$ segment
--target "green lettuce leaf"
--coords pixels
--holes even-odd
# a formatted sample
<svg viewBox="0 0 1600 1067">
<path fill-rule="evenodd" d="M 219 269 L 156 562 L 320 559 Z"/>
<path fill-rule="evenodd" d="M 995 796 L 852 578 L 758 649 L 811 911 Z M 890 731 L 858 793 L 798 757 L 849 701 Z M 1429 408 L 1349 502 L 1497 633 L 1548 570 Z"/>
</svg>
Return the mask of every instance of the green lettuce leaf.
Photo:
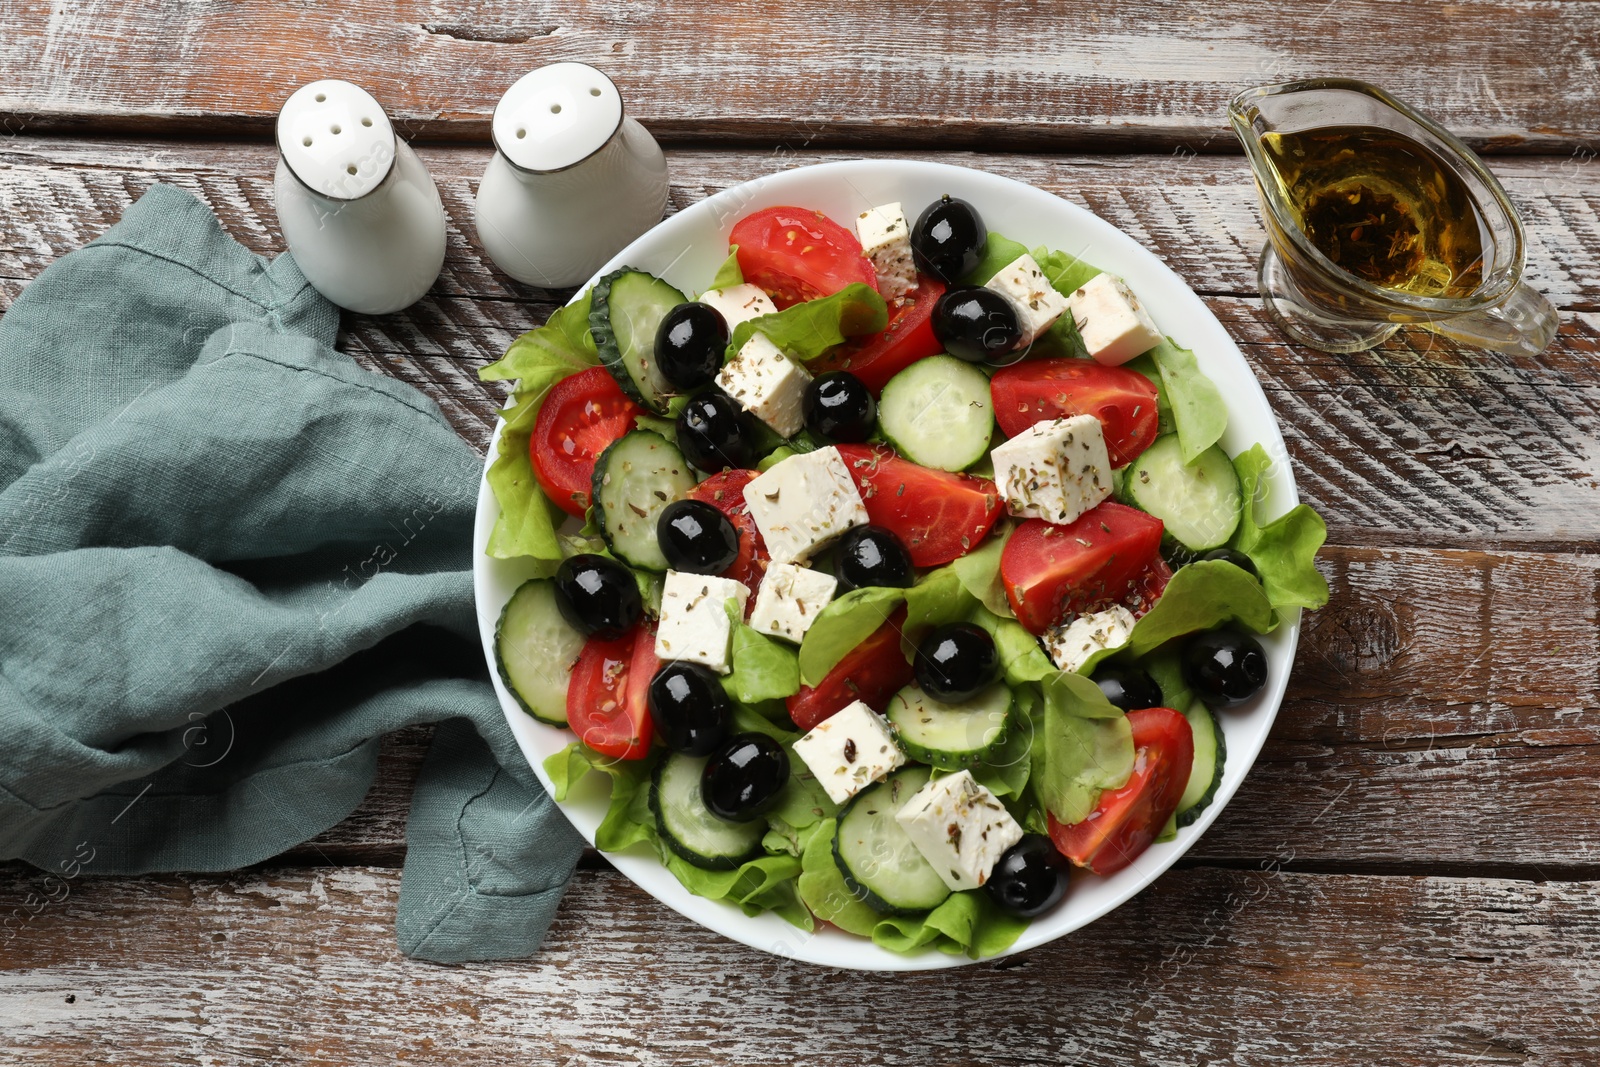
<svg viewBox="0 0 1600 1067">
<path fill-rule="evenodd" d="M 1103 660 L 1113 655 L 1128 658 L 1140 658 L 1173 638 L 1235 622 L 1257 633 L 1266 633 L 1275 628 L 1278 620 L 1262 584 L 1244 570 L 1224 560 L 1197 561 L 1177 569 L 1157 603 L 1136 622 L 1126 645 L 1095 651 L 1080 667 L 1078 673 L 1086 676 Z"/>
<path fill-rule="evenodd" d="M 1031 750 L 1036 731 L 1035 715 L 1040 699 L 1037 685 L 1023 685 L 1015 689 L 1005 737 L 998 749 L 970 768 L 974 778 L 998 797 L 1008 801 L 1013 807 L 1024 802 L 1026 786 L 1031 774 Z"/>
<path fill-rule="evenodd" d="M 1176 425 L 1171 406 L 1167 399 L 1160 371 L 1155 362 L 1151 353 L 1147 352 L 1122 365 L 1126 368 L 1135 371 L 1145 377 L 1155 386 L 1157 394 L 1158 425 L 1157 436 L 1162 436 L 1176 432 Z"/>
<path fill-rule="evenodd" d="M 887 326 L 887 306 L 881 295 L 865 284 L 856 282 L 829 296 L 800 303 L 772 314 L 760 316 L 738 324 L 733 331 L 728 349 L 729 358 L 739 351 L 754 333 L 760 332 L 790 356 L 803 362 L 809 362 L 851 337 L 879 332 Z"/>
<path fill-rule="evenodd" d="M 1102 790 L 1124 786 L 1133 768 L 1135 752 L 1126 716 L 1107 701 L 1097 685 L 1082 675 L 1058 672 L 1042 680 L 1043 708 L 1034 746 L 1031 784 L 1042 808 L 1064 823 L 1080 822 L 1093 810 Z"/>
<path fill-rule="evenodd" d="M 1049 249 L 1042 246 L 1033 250 L 1032 255 L 1054 288 L 1063 296 L 1069 296 L 1091 279 L 1103 273 L 1101 269 L 1064 252 Z"/>
<path fill-rule="evenodd" d="M 719 290 L 743 283 L 744 279 L 737 257 L 738 245 L 730 245 L 729 255 L 717 270 L 707 290 Z"/>
<path fill-rule="evenodd" d="M 588 330 L 590 294 L 586 292 L 574 303 L 557 310 L 543 326 L 522 335 L 513 342 L 503 358 L 479 370 L 481 381 L 519 379 L 508 406 L 501 414 L 505 424 L 487 478 L 501 510 L 489 539 L 488 554 L 497 558 L 531 556 L 545 565 L 534 569 L 541 575 L 553 574 L 563 555 L 555 532 L 564 514 L 547 499 L 535 478 L 529 456 L 529 439 L 543 401 L 555 382 L 598 363 L 597 351 Z"/>
<path fill-rule="evenodd" d="M 924 915 L 886 917 L 855 898 L 846 886 L 831 853 L 835 824 L 831 819 L 816 826 L 804 849 L 798 887 L 801 898 L 818 917 L 847 931 L 871 939 L 883 948 L 902 954 L 928 947 L 950 954 L 965 954 L 973 958 L 992 956 L 1010 947 L 1027 927 L 1027 922 L 1004 914 L 994 907 L 986 892 L 979 890 L 956 893 Z"/>
<path fill-rule="evenodd" d="M 1285 610 L 1296 607 L 1315 609 L 1326 605 L 1329 595 L 1327 583 L 1315 566 L 1315 555 L 1326 539 L 1326 523 L 1307 505 L 1301 504 L 1263 526 L 1257 516 L 1266 492 L 1265 474 L 1272 462 L 1258 443 L 1232 461 L 1240 479 L 1244 508 L 1239 527 L 1229 545 L 1247 555 L 1255 563 L 1268 598 L 1276 609 Z"/>
<path fill-rule="evenodd" d="M 802 868 L 800 859 L 790 854 L 764 855 L 748 861 L 732 871 L 713 871 L 694 866 L 669 850 L 662 848 L 662 862 L 692 894 L 714 900 L 727 900 L 737 905 L 748 915 L 774 912 L 793 925 L 808 932 L 814 929 L 814 919 L 797 894 L 797 880 Z"/>
<path fill-rule="evenodd" d="M 1141 661 L 1141 665 L 1160 689 L 1162 694 L 1163 705 L 1186 715 L 1197 699 L 1182 673 L 1180 651 L 1177 646 L 1169 646 L 1150 655 Z"/>
<path fill-rule="evenodd" d="M 978 264 L 963 280 L 967 285 L 982 285 L 988 281 L 1003 268 L 1028 251 L 1027 247 L 1000 234 L 990 231 L 987 236 L 985 251 Z"/>
<path fill-rule="evenodd" d="M 907 615 L 902 634 L 902 650 L 909 661 L 915 650 L 911 642 L 913 637 L 920 640 L 925 629 L 964 620 L 978 601 L 967 590 L 951 565 L 928 572 L 904 593 Z"/>
<path fill-rule="evenodd" d="M 803 685 L 814 686 L 819 684 L 840 660 L 881 626 L 905 602 L 906 590 L 880 587 L 862 587 L 836 598 L 819 614 L 804 637 L 799 654 L 800 679 Z"/>
<path fill-rule="evenodd" d="M 1010 525 L 993 533 L 980 547 L 957 559 L 950 566 L 966 590 L 989 611 L 998 616 L 1009 618 L 1014 617 L 999 574 L 1000 561 L 1004 546 L 1014 530 Z"/>
<path fill-rule="evenodd" d="M 722 680 L 723 687 L 731 698 L 743 704 L 754 704 L 770 700 L 783 699 L 799 691 L 800 685 L 798 655 L 793 646 L 764 634 L 745 624 L 742 608 L 731 597 L 726 606 L 733 625 L 730 656 L 731 670 Z"/>
<path fill-rule="evenodd" d="M 1034 637 L 1013 618 L 1003 618 L 976 604 L 966 619 L 984 629 L 994 640 L 1007 683 L 1013 687 L 1039 681 L 1056 673 L 1057 669 L 1050 661 Z"/>
<path fill-rule="evenodd" d="M 1192 351 L 1179 347 L 1169 339 L 1165 339 L 1148 353 L 1160 373 L 1163 396 L 1169 405 L 1185 463 L 1193 463 L 1198 456 L 1220 439 L 1227 425 L 1227 410 L 1219 389 L 1200 369 Z"/>
</svg>

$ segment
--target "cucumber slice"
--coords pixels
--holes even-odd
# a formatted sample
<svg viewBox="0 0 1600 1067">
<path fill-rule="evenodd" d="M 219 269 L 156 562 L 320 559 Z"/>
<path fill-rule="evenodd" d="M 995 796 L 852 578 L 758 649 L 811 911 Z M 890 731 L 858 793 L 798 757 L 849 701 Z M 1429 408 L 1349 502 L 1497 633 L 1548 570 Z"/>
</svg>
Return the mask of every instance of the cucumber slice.
<svg viewBox="0 0 1600 1067">
<path fill-rule="evenodd" d="M 1164 521 L 1166 532 L 1191 551 L 1204 551 L 1225 545 L 1236 529 L 1242 514 L 1242 496 L 1240 484 L 1229 457 L 1216 445 L 1206 450 L 1190 465 L 1185 466 L 1176 434 L 1160 437 L 1129 466 L 1124 486 L 1126 494 L 1135 506 Z"/>
<path fill-rule="evenodd" d="M 915 766 L 904 769 L 857 795 L 841 813 L 833 843 L 834 859 L 849 890 L 860 900 L 884 914 L 912 914 L 930 910 L 948 897 L 951 892 L 895 818 L 908 799 L 929 780 L 930 772 L 926 767 Z"/>
<path fill-rule="evenodd" d="M 1194 735 L 1194 759 L 1188 783 L 1176 809 L 1175 821 L 1178 827 L 1191 825 L 1211 803 L 1220 784 L 1226 756 L 1225 739 L 1220 724 L 1203 702 L 1194 699 L 1186 715 Z"/>
<path fill-rule="evenodd" d="M 657 414 L 666 413 L 668 402 L 676 390 L 656 366 L 654 351 L 656 332 L 663 317 L 674 307 L 687 301 L 687 297 L 669 284 L 645 272 L 625 267 L 600 279 L 593 288 L 589 325 L 602 362 L 629 396 Z"/>
<path fill-rule="evenodd" d="M 712 870 L 730 870 L 761 853 L 761 841 L 767 830 L 767 821 L 731 822 L 714 815 L 706 808 L 702 796 L 703 769 L 708 758 L 671 753 L 660 762 L 654 771 L 649 801 L 661 838 L 673 852 L 695 866 Z"/>
<path fill-rule="evenodd" d="M 495 645 L 497 666 L 503 682 L 527 714 L 548 725 L 567 726 L 568 722 L 566 699 L 572 669 L 586 639 L 565 621 L 556 604 L 553 581 L 533 578 L 520 585 L 503 609 L 497 627 Z"/>
<path fill-rule="evenodd" d="M 885 714 L 910 758 L 943 770 L 959 770 L 980 762 L 1003 743 L 1012 700 L 1009 688 L 1002 682 L 997 682 L 986 690 L 962 703 L 944 703 L 930 697 L 915 685 L 905 687 L 891 699 Z"/>
<path fill-rule="evenodd" d="M 614 441 L 597 459 L 592 484 L 592 498 L 596 505 L 600 532 L 613 553 L 625 562 L 646 570 L 665 572 L 670 568 L 661 550 L 657 536 L 657 519 L 667 504 L 684 496 L 697 483 L 689 466 L 675 446 L 653 431 L 635 430 Z"/>
<path fill-rule="evenodd" d="M 917 361 L 893 377 L 883 389 L 879 403 L 879 424 L 887 441 L 901 454 L 920 465 L 957 472 L 985 457 L 995 424 L 988 377 L 973 365 L 949 355 L 936 355 Z"/>
</svg>

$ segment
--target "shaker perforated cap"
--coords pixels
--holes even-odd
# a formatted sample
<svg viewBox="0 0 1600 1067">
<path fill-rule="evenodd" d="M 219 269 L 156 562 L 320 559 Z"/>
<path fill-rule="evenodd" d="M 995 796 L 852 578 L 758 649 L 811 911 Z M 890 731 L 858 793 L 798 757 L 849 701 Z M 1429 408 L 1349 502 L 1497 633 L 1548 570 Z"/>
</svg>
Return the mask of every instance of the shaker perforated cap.
<svg viewBox="0 0 1600 1067">
<path fill-rule="evenodd" d="M 517 80 L 498 102 L 492 122 L 492 135 L 497 148 L 513 165 L 526 171 L 545 172 L 562 170 L 582 161 L 608 143 L 622 123 L 623 107 L 619 91 L 607 76 L 591 66 L 575 62 L 561 62 L 542 67 Z"/>
<path fill-rule="evenodd" d="M 388 174 L 395 158 L 395 134 L 388 116 L 370 93 L 347 81 L 329 79 L 306 84 L 291 95 L 280 110 L 276 130 L 278 146 L 288 168 L 309 189 L 334 199 L 352 200 L 365 195 L 377 187 Z"/>
</svg>

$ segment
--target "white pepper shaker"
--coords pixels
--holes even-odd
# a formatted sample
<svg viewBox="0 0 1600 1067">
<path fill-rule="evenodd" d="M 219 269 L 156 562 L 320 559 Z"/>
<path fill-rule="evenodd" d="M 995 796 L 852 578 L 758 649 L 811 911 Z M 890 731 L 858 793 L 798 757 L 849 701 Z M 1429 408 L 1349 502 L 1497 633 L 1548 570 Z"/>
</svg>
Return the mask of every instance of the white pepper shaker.
<svg viewBox="0 0 1600 1067">
<path fill-rule="evenodd" d="M 492 134 L 496 150 L 481 181 L 476 203 L 476 224 L 482 245 L 499 268 L 522 282 L 548 288 L 572 287 L 588 279 L 613 254 L 660 220 L 668 195 L 666 163 L 659 145 L 639 123 L 624 114 L 622 98 L 614 83 L 601 71 L 582 63 L 564 62 L 544 66 L 522 77 L 503 95 L 493 115 Z"/>
<path fill-rule="evenodd" d="M 277 136 L 280 158 L 274 182 L 277 214 L 290 251 L 310 283 L 333 303 L 357 313 L 380 314 L 396 311 L 417 301 L 439 276 L 445 253 L 445 215 L 437 186 L 416 153 L 396 135 L 387 114 L 368 92 L 344 80 L 321 80 L 301 87 L 287 99 L 278 117 Z"/>
</svg>

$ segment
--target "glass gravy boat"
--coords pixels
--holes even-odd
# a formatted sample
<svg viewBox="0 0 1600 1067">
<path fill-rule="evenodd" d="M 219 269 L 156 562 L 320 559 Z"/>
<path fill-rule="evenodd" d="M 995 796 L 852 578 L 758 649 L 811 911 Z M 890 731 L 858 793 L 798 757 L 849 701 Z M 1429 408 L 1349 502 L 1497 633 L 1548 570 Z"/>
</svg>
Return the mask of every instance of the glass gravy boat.
<svg viewBox="0 0 1600 1067">
<path fill-rule="evenodd" d="M 1372 348 L 1409 323 L 1471 346 L 1515 355 L 1534 356 L 1550 345 L 1560 321 L 1550 301 L 1522 281 L 1525 250 L 1521 223 L 1503 188 L 1471 150 L 1449 132 L 1372 85 L 1350 79 L 1317 79 L 1250 89 L 1235 96 L 1228 108 L 1229 119 L 1246 152 L 1262 199 L 1269 240 L 1258 261 L 1258 286 L 1269 312 L 1284 331 L 1299 342 L 1323 351 L 1353 352 Z M 1392 134 L 1423 146 L 1460 185 L 1476 209 L 1482 257 L 1475 266 L 1477 283 L 1470 291 L 1433 295 L 1380 286 L 1341 267 L 1321 251 L 1302 228 L 1289 188 L 1264 139 L 1332 128 L 1364 127 L 1380 136 Z"/>
</svg>

